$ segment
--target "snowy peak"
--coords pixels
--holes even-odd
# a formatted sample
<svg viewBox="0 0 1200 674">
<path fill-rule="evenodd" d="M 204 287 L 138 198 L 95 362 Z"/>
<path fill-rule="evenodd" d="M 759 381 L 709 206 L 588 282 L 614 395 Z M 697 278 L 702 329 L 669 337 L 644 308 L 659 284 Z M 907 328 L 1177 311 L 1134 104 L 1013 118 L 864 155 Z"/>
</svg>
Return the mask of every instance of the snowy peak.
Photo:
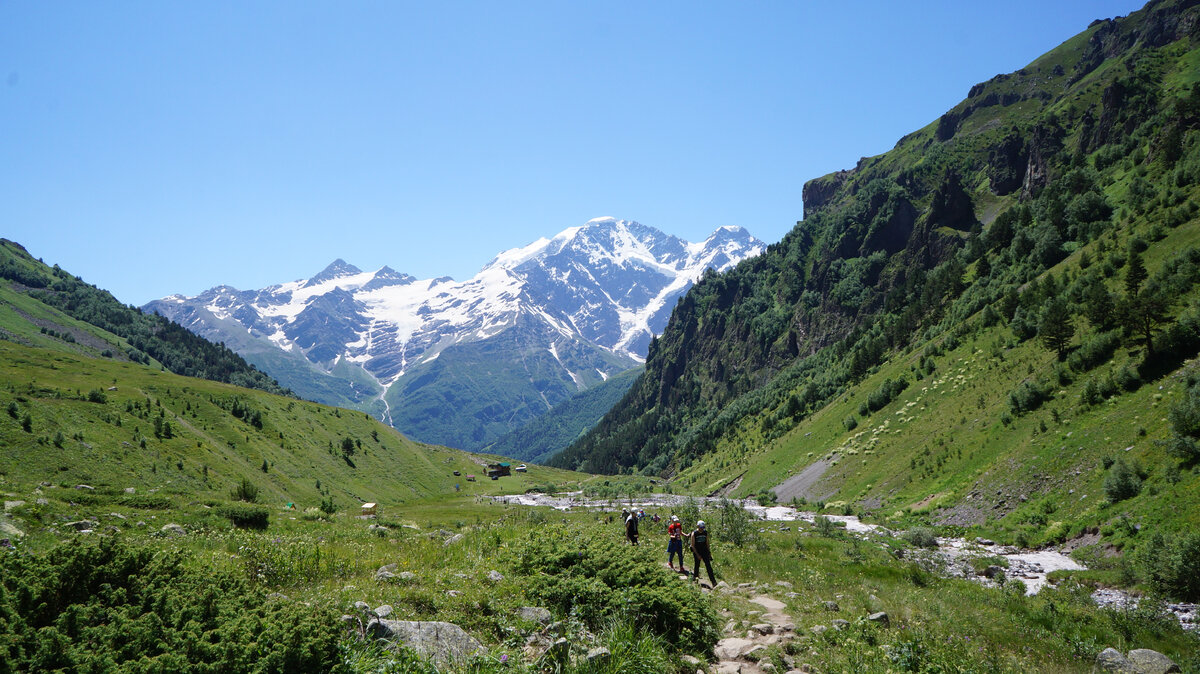
<svg viewBox="0 0 1200 674">
<path fill-rule="evenodd" d="M 322 271 L 309 279 L 305 285 L 310 286 L 319 285 L 335 279 L 361 274 L 361 270 L 339 258 L 331 263 Z"/>
<path fill-rule="evenodd" d="M 453 422 L 454 415 L 475 385 L 498 377 L 504 390 L 477 410 L 480 420 L 476 449 L 508 429 L 529 405 L 545 407 L 644 361 L 651 338 L 664 329 L 677 300 L 710 268 L 723 269 L 765 250 L 765 246 L 740 227 L 722 227 L 700 242 L 692 243 L 635 221 L 601 217 L 499 254 L 470 279 L 460 282 L 449 277 L 418 279 L 385 266 L 367 273 L 339 258 L 313 277 L 246 291 L 222 285 L 194 297 L 173 296 L 147 305 L 147 310 L 159 312 L 216 341 L 224 341 L 244 355 L 259 354 L 255 363 L 303 396 L 332 404 L 374 405 L 399 427 L 430 432 L 421 439 L 450 442 L 431 428 Z"/>
</svg>

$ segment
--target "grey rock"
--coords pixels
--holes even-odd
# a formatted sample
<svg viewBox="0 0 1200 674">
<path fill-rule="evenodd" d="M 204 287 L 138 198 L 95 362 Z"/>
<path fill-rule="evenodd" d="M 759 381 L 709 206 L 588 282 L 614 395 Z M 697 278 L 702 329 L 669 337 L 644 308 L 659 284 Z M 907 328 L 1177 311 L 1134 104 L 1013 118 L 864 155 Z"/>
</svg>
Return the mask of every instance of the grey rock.
<svg viewBox="0 0 1200 674">
<path fill-rule="evenodd" d="M 752 630 L 763 636 L 775 633 L 775 626 L 768 623 L 760 623 L 752 626 L 751 629 Z"/>
<path fill-rule="evenodd" d="M 819 636 L 828 630 L 828 626 L 824 625 L 817 625 L 810 628 L 810 632 L 814 635 Z"/>
<path fill-rule="evenodd" d="M 35 500 L 35 504 L 40 506 L 44 506 L 49 505 L 49 503 L 48 499 L 44 498 L 39 498 Z"/>
<path fill-rule="evenodd" d="M 593 648 L 588 651 L 586 658 L 589 663 L 599 666 L 605 666 L 611 658 L 611 653 L 609 649 L 604 647 L 596 647 L 598 648 Z"/>
<path fill-rule="evenodd" d="M 169 536 L 176 537 L 185 536 L 187 532 L 181 524 L 169 523 L 160 528 L 160 532 Z"/>
<path fill-rule="evenodd" d="M 460 542 L 464 539 L 463 534 L 456 534 L 445 540 L 444 545 L 449 546 Z"/>
<path fill-rule="evenodd" d="M 780 580 L 782 581 L 776 581 L 775 584 L 777 586 L 790 589 L 794 586 L 790 582 Z"/>
<path fill-rule="evenodd" d="M 493 583 L 497 583 L 504 580 L 504 576 L 499 572 L 494 570 L 490 570 L 486 575 L 487 580 Z"/>
<path fill-rule="evenodd" d="M 832 601 L 824 601 L 823 604 L 825 611 L 836 612 L 840 611 L 840 607 L 836 602 Z"/>
<path fill-rule="evenodd" d="M 272 592 L 266 595 L 266 599 L 287 601 L 289 598 L 288 596 L 278 592 Z"/>
<path fill-rule="evenodd" d="M 990 579 L 993 579 L 1005 573 L 1004 568 L 997 565 L 990 565 L 983 571 L 982 575 Z"/>
<path fill-rule="evenodd" d="M 73 528 L 77 531 L 89 531 L 94 530 L 98 525 L 97 521 L 85 519 L 66 523 L 66 526 Z"/>
<path fill-rule="evenodd" d="M 459 591 L 455 590 L 449 590 L 446 592 L 447 596 L 453 597 L 457 597 L 463 594 Z"/>
<path fill-rule="evenodd" d="M 367 634 L 374 638 L 400 643 L 412 649 L 422 656 L 443 664 L 455 663 L 477 654 L 486 654 L 486 649 L 473 637 L 456 624 L 437 621 L 399 621 L 373 618 L 367 626 Z"/>
<path fill-rule="evenodd" d="M 686 654 L 684 654 L 681 658 L 685 664 L 692 668 L 698 668 L 702 666 L 702 661 L 694 656 Z"/>
<path fill-rule="evenodd" d="M 849 621 L 842 619 L 834 619 L 832 623 L 833 628 L 837 630 L 842 630 L 846 629 L 850 625 Z"/>
<path fill-rule="evenodd" d="M 745 659 L 755 662 L 762 660 L 767 655 L 767 647 L 761 644 L 758 644 L 744 651 L 742 655 Z"/>
<path fill-rule="evenodd" d="M 26 502 L 22 500 L 16 500 L 12 501 L 4 501 L 4 510 L 8 511 L 19 507 L 25 505 Z"/>
<path fill-rule="evenodd" d="M 357 618 L 354 616 L 348 614 L 344 614 L 340 617 L 340 621 L 349 625 L 353 625 L 353 624 L 357 623 Z"/>
<path fill-rule="evenodd" d="M 1127 657 L 1128 661 L 1142 674 L 1167 674 L 1181 672 L 1180 666 L 1163 654 L 1149 649 L 1135 649 L 1128 652 Z"/>
<path fill-rule="evenodd" d="M 92 486 L 84 484 L 80 484 L 75 486 L 75 490 L 81 490 L 94 491 L 95 488 Z"/>
<path fill-rule="evenodd" d="M 545 652 L 544 657 L 550 660 L 561 663 L 565 663 L 569 657 L 570 647 L 568 640 L 560 637 L 554 641 L 552 645 Z"/>
<path fill-rule="evenodd" d="M 24 532 L 15 525 L 7 520 L 0 519 L 0 535 L 10 538 L 15 538 L 23 536 Z"/>
<path fill-rule="evenodd" d="M 394 612 L 393 606 L 385 604 L 375 608 L 374 611 L 375 615 L 382 619 L 390 618 Z"/>
<path fill-rule="evenodd" d="M 1137 671 L 1131 662 L 1115 649 L 1110 647 L 1103 650 L 1096 658 L 1096 667 L 1101 670 L 1105 671 L 1131 673 L 1136 673 Z"/>
<path fill-rule="evenodd" d="M 541 607 L 533 607 L 527 606 L 525 607 L 520 607 L 517 612 L 518 616 L 522 619 L 546 625 L 552 622 L 552 616 L 549 610 Z"/>
<path fill-rule="evenodd" d="M 888 627 L 890 623 L 889 615 L 885 612 L 877 612 L 869 615 L 868 617 L 868 621 L 876 623 L 884 627 Z"/>
<path fill-rule="evenodd" d="M 128 488 L 124 488 L 124 493 L 128 494 L 132 494 L 136 493 L 136 489 L 133 487 L 126 487 Z"/>
</svg>

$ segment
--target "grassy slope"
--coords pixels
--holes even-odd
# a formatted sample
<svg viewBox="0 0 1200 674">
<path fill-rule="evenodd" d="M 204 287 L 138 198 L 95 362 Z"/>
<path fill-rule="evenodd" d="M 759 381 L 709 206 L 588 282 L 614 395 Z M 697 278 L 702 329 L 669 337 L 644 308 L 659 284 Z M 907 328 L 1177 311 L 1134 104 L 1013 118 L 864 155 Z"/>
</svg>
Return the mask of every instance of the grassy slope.
<svg viewBox="0 0 1200 674">
<path fill-rule="evenodd" d="M 779 439 L 767 440 L 763 424 L 773 409 L 746 419 L 718 443 L 718 449 L 682 472 L 675 482 L 696 493 L 707 493 L 746 473 L 735 493 L 747 496 L 772 487 L 822 457 L 838 462 L 809 494 L 810 498 L 853 504 L 887 516 L 927 513 L 934 522 L 984 524 L 984 530 L 1006 540 L 1036 544 L 1060 541 L 1092 527 L 1101 527 L 1106 542 L 1122 548 L 1137 535 L 1128 524 L 1149 525 L 1176 531 L 1200 528 L 1200 475 L 1185 464 L 1177 482 L 1170 472 L 1179 462 L 1165 454 L 1162 441 L 1170 435 L 1166 412 L 1184 393 L 1192 362 L 1092 408 L 1080 403 L 1080 393 L 1089 378 L 1102 379 L 1141 362 L 1144 355 L 1135 340 L 1127 340 L 1108 363 L 1054 387 L 1052 399 L 1036 411 L 1004 423 L 1011 415 L 1008 394 L 1024 381 L 1055 380 L 1056 357 L 1035 339 L 1020 343 L 1005 324 L 970 330 L 959 345 L 934 359 L 938 369 L 922 380 L 913 380 L 924 350 L 945 340 L 944 333 L 928 341 L 919 339 Z M 1078 276 L 1084 251 L 1095 269 L 1123 252 L 1133 236 L 1151 242 L 1143 256 L 1151 275 L 1179 250 L 1200 245 L 1200 220 L 1193 218 L 1172 229 L 1161 230 L 1169 207 L 1138 212 L 1126 203 L 1129 183 L 1143 169 L 1127 161 L 1106 173 L 1103 190 L 1116 209 L 1118 226 L 1041 275 Z M 1103 460 L 1120 456 L 1138 463 L 1148 474 L 1141 495 L 1114 505 L 1105 500 Z M 1165 81 L 1178 92 L 1197 81 L 1200 50 L 1184 42 L 1164 49 Z M 858 415 L 860 403 L 885 380 L 905 376 L 911 385 L 887 407 L 864 418 Z M 1108 62 L 1074 84 L 1060 83 L 1075 106 L 1098 100 Z M 1017 197 L 996 198 L 986 190 L 986 175 L 963 180 L 975 186 L 976 215 L 985 220 Z M 1031 64 L 1029 71 L 1071 61 L 1093 31 L 1085 32 Z M 904 139 L 893 152 L 867 161 L 904 163 L 923 136 L 932 136 L 934 124 Z M 994 125 L 1006 109 L 996 106 L 968 118 L 958 134 Z M 1173 315 L 1198 306 L 1200 291 L 1177 299 Z M 1075 348 L 1094 333 L 1085 319 L 1076 318 Z M 1106 279 L 1111 292 L 1122 293 L 1122 270 Z M 1200 191 L 1192 185 L 1181 196 L 1183 201 L 1200 199 Z M 859 421 L 852 431 L 843 426 L 849 416 Z M 1156 227 L 1166 237 L 1153 242 Z M 973 266 L 965 281 L 973 282 Z"/>
<path fill-rule="evenodd" d="M 225 498 L 233 484 L 245 476 L 261 488 L 261 502 L 314 506 L 323 497 L 316 484 L 342 507 L 356 507 L 360 501 L 375 501 L 385 505 L 452 493 L 456 481 L 469 493 L 492 493 L 501 487 L 490 481 L 467 483 L 450 472 L 479 473 L 483 459 L 451 449 L 419 445 L 363 414 L 197 379 L 185 378 L 137 365 L 0 342 L 0 408 L 15 403 L 18 416 L 0 416 L 0 442 L 6 449 L 0 472 L 9 483 L 88 484 L 98 488 L 156 489 L 193 498 Z M 230 414 L 234 400 L 263 414 L 261 430 Z M 155 438 L 153 420 L 160 414 L 173 430 L 171 438 Z M 341 442 L 347 436 L 361 443 L 348 462 L 341 454 Z M 87 402 L 87 393 L 95 389 L 104 390 L 106 403 Z M 32 418 L 31 432 L 23 431 L 20 420 L 27 413 Z M 567 474 L 556 470 L 552 480 L 564 482 Z M 61 433 L 61 448 L 53 443 Z M 260 470 L 265 460 L 269 471 Z"/>
</svg>

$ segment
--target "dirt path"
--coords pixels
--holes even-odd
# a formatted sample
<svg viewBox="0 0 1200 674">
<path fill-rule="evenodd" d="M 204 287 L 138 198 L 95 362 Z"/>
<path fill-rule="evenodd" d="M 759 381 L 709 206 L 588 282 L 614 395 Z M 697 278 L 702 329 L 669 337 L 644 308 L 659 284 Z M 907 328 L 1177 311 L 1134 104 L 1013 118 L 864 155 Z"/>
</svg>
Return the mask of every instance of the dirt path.
<svg viewBox="0 0 1200 674">
<path fill-rule="evenodd" d="M 707 670 L 719 674 L 765 674 L 776 669 L 764 669 L 761 665 L 770 661 L 765 659 L 768 647 L 780 644 L 795 638 L 795 626 L 791 619 L 784 611 L 786 604 L 772 597 L 762 594 L 755 594 L 748 601 L 763 608 L 764 612 L 756 616 L 757 622 L 746 628 L 742 621 L 732 620 L 725 626 L 725 636 L 716 645 L 713 651 L 718 661 Z M 752 588 L 751 584 L 744 584 L 740 589 Z M 724 591 L 735 591 L 731 588 L 720 588 Z"/>
<path fill-rule="evenodd" d="M 799 473 L 789 478 L 779 485 L 773 488 L 779 502 L 784 503 L 790 502 L 794 498 L 809 498 L 808 490 L 813 487 L 831 465 L 827 460 L 823 459 L 815 462 Z"/>
</svg>

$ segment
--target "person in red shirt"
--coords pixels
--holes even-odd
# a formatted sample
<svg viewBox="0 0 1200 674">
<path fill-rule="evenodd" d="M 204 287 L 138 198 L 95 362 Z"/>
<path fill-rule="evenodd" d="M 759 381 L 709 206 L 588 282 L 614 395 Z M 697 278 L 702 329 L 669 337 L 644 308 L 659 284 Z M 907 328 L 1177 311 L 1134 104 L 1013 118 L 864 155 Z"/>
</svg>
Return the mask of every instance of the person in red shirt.
<svg viewBox="0 0 1200 674">
<path fill-rule="evenodd" d="M 680 560 L 678 571 L 686 573 L 684 566 L 684 562 L 682 542 L 682 526 L 677 516 L 671 515 L 671 521 L 667 527 L 668 533 L 668 545 L 667 549 L 669 561 L 669 567 L 676 571 L 673 561 L 677 553 Z"/>
</svg>

